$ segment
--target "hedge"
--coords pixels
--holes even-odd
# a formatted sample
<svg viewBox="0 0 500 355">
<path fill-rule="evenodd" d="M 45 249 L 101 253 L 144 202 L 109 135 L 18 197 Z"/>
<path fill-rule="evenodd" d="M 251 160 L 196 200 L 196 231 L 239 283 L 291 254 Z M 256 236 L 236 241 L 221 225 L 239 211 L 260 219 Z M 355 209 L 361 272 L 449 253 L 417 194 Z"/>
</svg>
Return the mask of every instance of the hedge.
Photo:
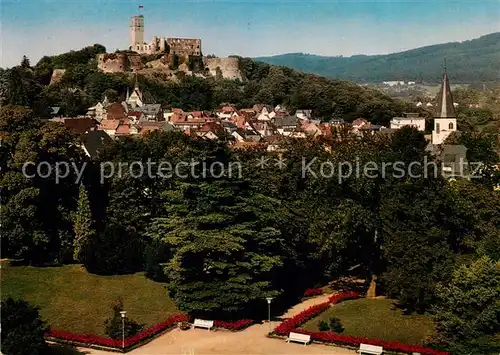
<svg viewBox="0 0 500 355">
<path fill-rule="evenodd" d="M 275 328 L 274 333 L 281 336 L 285 336 L 292 332 L 310 335 L 312 340 L 323 342 L 332 343 L 354 347 L 358 347 L 362 343 L 380 346 L 387 350 L 399 352 L 410 353 L 417 352 L 423 355 L 449 355 L 449 353 L 429 348 L 426 348 L 419 345 L 411 345 L 405 344 L 395 341 L 387 341 L 375 339 L 371 339 L 338 334 L 330 331 L 322 332 L 312 332 L 304 330 L 298 328 L 306 322 L 328 309 L 331 305 L 345 300 L 358 298 L 360 295 L 356 292 L 343 292 L 330 297 L 328 301 L 308 308 L 302 312 L 284 321 Z"/>
<path fill-rule="evenodd" d="M 77 334 L 61 330 L 52 329 L 44 335 L 51 340 L 59 340 L 72 343 L 76 343 L 92 347 L 100 346 L 108 348 L 114 348 L 117 350 L 122 350 L 130 348 L 168 329 L 173 328 L 178 322 L 188 322 L 188 317 L 183 314 L 178 314 L 168 318 L 162 322 L 142 330 L 138 333 L 124 340 L 124 347 L 121 339 L 115 339 L 107 338 L 92 334 Z"/>
</svg>

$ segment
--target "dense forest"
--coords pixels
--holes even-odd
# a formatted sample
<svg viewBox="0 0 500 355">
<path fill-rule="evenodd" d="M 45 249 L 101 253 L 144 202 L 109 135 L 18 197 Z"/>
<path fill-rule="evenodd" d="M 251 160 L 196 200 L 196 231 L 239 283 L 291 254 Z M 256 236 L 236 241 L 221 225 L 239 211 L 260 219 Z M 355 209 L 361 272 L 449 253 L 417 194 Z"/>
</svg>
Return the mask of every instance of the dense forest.
<svg viewBox="0 0 500 355">
<path fill-rule="evenodd" d="M 288 68 L 281 68 L 254 61 L 248 58 L 239 58 L 241 70 L 246 78 L 244 81 L 227 80 L 215 78 L 203 78 L 181 75 L 178 81 L 166 80 L 155 74 L 145 76 L 139 75 L 139 83 L 146 99 L 161 104 L 165 107 L 179 107 L 187 111 L 215 109 L 226 103 L 232 104 L 240 108 L 262 103 L 273 105 L 283 105 L 293 113 L 297 109 L 314 109 L 317 118 L 328 120 L 333 117 L 342 118 L 349 122 L 359 117 L 369 117 L 373 123 L 387 124 L 391 118 L 407 109 L 407 105 L 391 99 L 377 91 L 344 81 L 332 80 L 309 74 L 304 74 Z M 106 74 L 99 71 L 95 59 L 96 54 L 105 52 L 105 48 L 99 45 L 94 46 L 52 57 L 43 57 L 35 66 L 31 66 L 27 58 L 18 66 L 0 71 L 0 104 L 12 104 L 32 107 L 37 115 L 47 118 L 49 106 L 60 106 L 66 115 L 72 116 L 86 113 L 88 108 L 94 105 L 106 95 L 110 100 L 124 98 L 128 88 L 133 87 L 136 78 L 131 73 L 115 74 Z M 48 86 L 53 69 L 67 68 L 60 82 Z"/>
<path fill-rule="evenodd" d="M 357 55 L 349 57 L 328 57 L 309 54 L 297 53 L 286 54 L 269 57 L 260 57 L 255 59 L 270 64 L 289 67 L 308 73 L 362 83 L 370 83 L 394 80 L 421 81 L 432 83 L 441 82 L 444 61 L 446 58 L 450 79 L 455 83 L 491 82 L 500 80 L 500 33 L 493 33 L 472 40 L 427 46 L 402 52 L 385 55 Z"/>
</svg>

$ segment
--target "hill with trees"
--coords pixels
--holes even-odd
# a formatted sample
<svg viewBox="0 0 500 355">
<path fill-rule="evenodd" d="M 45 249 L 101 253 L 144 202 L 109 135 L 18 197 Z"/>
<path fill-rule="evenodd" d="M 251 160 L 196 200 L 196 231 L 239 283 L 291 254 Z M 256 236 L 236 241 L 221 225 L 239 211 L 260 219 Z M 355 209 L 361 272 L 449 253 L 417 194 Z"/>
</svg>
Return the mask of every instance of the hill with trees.
<svg viewBox="0 0 500 355">
<path fill-rule="evenodd" d="M 500 32 L 490 34 L 474 39 L 461 42 L 453 42 L 422 47 L 402 52 L 385 55 L 356 55 L 348 57 L 331 57 L 300 53 L 293 53 L 267 57 L 258 57 L 256 60 L 279 66 L 284 66 L 327 77 L 365 83 L 395 80 L 403 80 L 433 82 L 439 82 L 442 76 L 444 59 L 447 59 L 447 65 L 452 81 L 457 83 L 487 82 L 500 80 Z"/>
<path fill-rule="evenodd" d="M 246 79 L 242 81 L 217 78 L 201 78 L 194 76 L 178 75 L 176 80 L 169 80 L 154 72 L 138 76 L 139 84 L 146 98 L 165 107 L 179 107 L 186 111 L 205 110 L 213 110 L 224 104 L 232 104 L 238 108 L 251 107 L 255 104 L 283 105 L 292 113 L 297 109 L 313 109 L 317 118 L 327 120 L 333 117 L 342 118 L 349 122 L 360 117 L 370 117 L 371 122 L 387 125 L 391 118 L 408 109 L 407 105 L 394 100 L 373 89 L 363 87 L 346 81 L 329 79 L 310 74 L 305 74 L 289 68 L 278 67 L 238 56 L 240 69 Z M 24 57 L 22 65 L 7 69 L 0 69 L 0 105 L 12 104 L 31 107 L 39 117 L 48 117 L 48 107 L 59 106 L 66 116 L 73 116 L 87 113 L 87 108 L 94 105 L 107 95 L 109 99 L 124 99 L 128 88 L 133 87 L 136 79 L 132 73 L 104 73 L 98 70 L 95 55 L 106 51 L 103 46 L 97 44 L 93 46 L 52 57 L 43 57 L 35 66 L 31 66 L 28 59 Z M 51 75 L 54 69 L 64 68 L 66 71 L 59 82 L 49 85 Z"/>
</svg>

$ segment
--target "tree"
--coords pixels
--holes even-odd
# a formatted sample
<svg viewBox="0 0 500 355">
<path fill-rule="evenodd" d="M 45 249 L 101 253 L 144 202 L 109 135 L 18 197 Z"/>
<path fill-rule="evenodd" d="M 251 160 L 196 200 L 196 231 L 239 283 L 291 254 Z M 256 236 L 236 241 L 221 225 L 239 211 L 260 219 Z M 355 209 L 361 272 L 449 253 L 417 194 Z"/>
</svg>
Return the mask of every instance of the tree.
<svg viewBox="0 0 500 355">
<path fill-rule="evenodd" d="M 278 287 L 280 279 L 287 278 L 280 273 L 284 265 L 286 252 L 289 242 L 279 227 L 280 206 L 277 200 L 263 196 L 253 191 L 247 182 L 217 180 L 195 184 L 183 184 L 177 189 L 166 192 L 168 199 L 165 205 L 165 217 L 155 219 L 151 229 L 152 238 L 165 242 L 171 250 L 173 256 L 167 265 L 165 271 L 170 281 L 169 292 L 180 309 L 196 316 L 216 316 L 221 319 L 255 316 L 262 307 L 261 301 L 264 296 L 277 296 L 280 292 Z"/>
<path fill-rule="evenodd" d="M 87 266 L 92 253 L 91 249 L 95 241 L 93 240 L 95 235 L 94 225 L 87 192 L 83 184 L 80 184 L 78 204 L 76 212 L 74 216 L 73 225 L 73 229 L 75 234 L 74 243 L 74 251 L 73 258 Z"/>
<path fill-rule="evenodd" d="M 59 123 L 31 121 L 31 112 L 6 106 L 2 108 L 0 120 L 6 141 L 2 146 L 4 161 L 2 161 L 2 193 L 1 197 L 2 207 L 1 220 L 3 254 L 9 257 L 22 258 L 28 263 L 41 263 L 49 261 L 63 262 L 72 260 L 73 249 L 71 212 L 75 210 L 77 197 L 76 174 L 71 170 L 66 178 L 56 180 L 54 173 L 45 179 L 36 173 L 36 166 L 42 162 L 48 162 L 53 172 L 56 165 L 64 162 L 69 166 L 82 163 L 83 155 L 72 132 Z M 34 162 L 24 172 L 22 167 L 28 162 Z M 12 117 L 3 118 L 10 113 L 14 113 Z"/>
<path fill-rule="evenodd" d="M 4 354 L 9 355 L 37 355 L 45 353 L 47 349 L 47 345 L 44 338 L 44 334 L 48 330 L 44 322 L 40 317 L 39 312 L 39 308 L 32 306 L 27 302 L 23 300 L 16 300 L 9 298 L 5 300 L 2 300 L 0 309 L 2 314 L 1 321 L 1 349 Z"/>
<path fill-rule="evenodd" d="M 104 324 L 105 328 L 105 334 L 109 337 L 113 339 L 122 339 L 124 334 L 125 338 L 132 336 L 138 333 L 144 326 L 138 323 L 129 317 L 125 317 L 122 324 L 122 317 L 120 312 L 124 311 L 123 298 L 118 298 L 111 306 L 113 314 L 110 318 L 106 320 Z"/>
<path fill-rule="evenodd" d="M 452 247 L 449 243 L 449 232 L 445 222 L 447 209 L 439 186 L 424 186 L 429 182 L 422 181 L 421 183 L 405 184 L 393 187 L 392 191 L 384 196 L 381 208 L 381 217 L 383 225 L 383 240 L 382 251 L 387 264 L 387 269 L 382 278 L 386 290 L 389 296 L 396 298 L 409 311 L 425 312 L 435 301 L 435 288 L 437 283 L 445 279 L 450 272 L 453 260 Z"/>
<path fill-rule="evenodd" d="M 103 97 L 103 101 L 107 96 L 108 101 L 111 103 L 118 102 L 119 98 L 118 92 L 116 90 L 112 89 L 108 89 L 104 92 Z"/>
<path fill-rule="evenodd" d="M 23 57 L 21 63 L 21 67 L 25 69 L 29 69 L 30 67 L 30 61 L 25 54 L 24 56 L 23 54 Z"/>
<path fill-rule="evenodd" d="M 483 257 L 468 265 L 461 265 L 453 273 L 450 283 L 443 282 L 438 285 L 437 290 L 438 303 L 433 309 L 437 332 L 436 342 L 447 347 L 454 354 L 497 354 L 500 349 L 500 341 L 498 337 L 500 330 L 500 261 L 495 261 L 487 257 Z"/>
</svg>

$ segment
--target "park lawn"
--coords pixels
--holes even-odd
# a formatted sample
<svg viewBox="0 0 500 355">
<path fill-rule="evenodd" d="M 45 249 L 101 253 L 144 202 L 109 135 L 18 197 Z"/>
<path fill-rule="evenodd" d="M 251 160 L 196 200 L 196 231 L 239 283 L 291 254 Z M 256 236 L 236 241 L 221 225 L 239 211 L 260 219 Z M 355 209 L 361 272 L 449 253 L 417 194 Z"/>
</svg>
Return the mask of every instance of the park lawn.
<svg viewBox="0 0 500 355">
<path fill-rule="evenodd" d="M 335 304 L 331 308 L 304 324 L 301 328 L 311 331 L 319 331 L 318 325 L 321 320 L 328 322 L 331 316 L 339 318 L 345 331 L 341 334 L 384 340 L 396 340 L 408 344 L 417 344 L 421 343 L 423 339 L 434 331 L 434 324 L 430 317 L 426 315 L 404 315 L 402 311 L 394 306 L 395 301 L 388 299 L 356 299 Z"/>
<path fill-rule="evenodd" d="M 104 321 L 112 315 L 111 304 L 122 296 L 127 316 L 142 324 L 149 326 L 165 319 L 170 315 L 178 312 L 173 302 L 168 296 L 164 284 L 154 282 L 146 278 L 143 273 L 113 276 L 101 276 L 90 274 L 80 265 L 68 265 L 57 267 L 2 266 L 1 273 L 2 299 L 9 297 L 18 298 L 23 298 L 33 304 L 39 306 L 41 315 L 52 328 L 65 330 L 77 333 L 88 333 L 104 335 Z"/>
</svg>

